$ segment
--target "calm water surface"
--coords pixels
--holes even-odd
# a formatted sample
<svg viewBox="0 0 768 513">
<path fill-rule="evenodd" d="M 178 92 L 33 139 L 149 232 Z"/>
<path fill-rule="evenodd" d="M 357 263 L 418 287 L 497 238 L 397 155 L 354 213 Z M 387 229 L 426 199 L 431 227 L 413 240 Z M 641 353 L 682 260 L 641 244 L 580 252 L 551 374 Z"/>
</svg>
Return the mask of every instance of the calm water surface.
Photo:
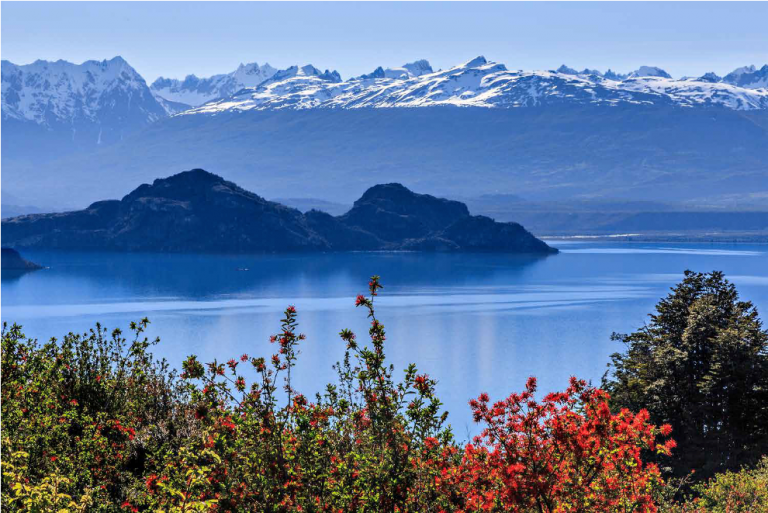
<svg viewBox="0 0 768 513">
<path fill-rule="evenodd" d="M 289 256 L 135 255 L 26 252 L 24 256 L 50 268 L 18 277 L 2 275 L 2 321 L 22 323 L 28 335 L 43 339 L 90 328 L 98 321 L 110 328 L 126 328 L 129 322 L 147 315 L 152 322 L 149 334 L 163 339 L 154 351 L 178 368 L 185 355 L 196 353 L 203 360 L 226 360 L 244 353 L 268 356 L 274 352 L 267 337 L 278 330 L 282 309 L 295 303 L 306 340 L 298 366 L 297 388 L 312 394 L 335 376 L 331 366 L 343 356 L 344 345 L 337 336 L 341 328 L 352 328 L 363 341 L 369 327 L 363 311 L 354 307 L 355 295 L 365 291 L 369 275 L 380 274 L 385 287 L 378 301 L 378 315 L 388 331 L 388 354 L 399 371 L 410 361 L 439 380 L 439 395 L 451 413 L 449 418 L 459 439 L 475 432 L 466 402 L 485 390 L 495 399 L 521 389 L 528 375 L 538 376 L 542 391 L 564 388 L 571 374 L 599 382 L 610 354 L 622 347 L 609 339 L 612 332 L 627 332 L 642 326 L 657 300 L 680 279 L 685 268 L 700 271 L 722 270 L 736 283 L 743 298 L 754 301 L 764 319 L 768 316 L 768 246 L 719 244 L 656 244 L 554 241 L 562 254 L 541 258 L 500 255 L 462 255 L 390 253 Z"/>
</svg>

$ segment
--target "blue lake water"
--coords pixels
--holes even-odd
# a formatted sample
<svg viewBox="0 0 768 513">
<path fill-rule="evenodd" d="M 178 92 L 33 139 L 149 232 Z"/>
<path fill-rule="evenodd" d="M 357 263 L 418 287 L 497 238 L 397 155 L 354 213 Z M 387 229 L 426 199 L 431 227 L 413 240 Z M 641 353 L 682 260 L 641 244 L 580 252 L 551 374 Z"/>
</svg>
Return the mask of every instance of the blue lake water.
<svg viewBox="0 0 768 513">
<path fill-rule="evenodd" d="M 659 244 L 553 241 L 563 252 L 544 258 L 483 254 L 354 253 L 348 254 L 231 256 L 203 255 L 96 254 L 25 252 L 23 256 L 50 268 L 2 280 L 2 321 L 22 323 L 28 335 L 43 339 L 73 331 L 85 331 L 99 321 L 111 330 L 147 315 L 151 320 L 150 335 L 163 339 L 154 351 L 178 368 L 185 355 L 196 353 L 203 361 L 224 360 L 244 354 L 270 356 L 274 351 L 267 337 L 278 330 L 282 310 L 291 303 L 298 308 L 301 331 L 307 335 L 298 366 L 296 387 L 311 395 L 336 377 L 331 366 L 343 356 L 344 346 L 337 336 L 342 327 L 353 329 L 363 341 L 369 324 L 363 311 L 354 307 L 355 295 L 365 292 L 369 275 L 380 274 L 384 287 L 376 312 L 388 331 L 388 355 L 399 371 L 410 361 L 439 380 L 438 390 L 459 439 L 476 432 L 466 401 L 486 390 L 495 399 L 522 388 L 528 375 L 538 376 L 542 391 L 563 389 L 572 374 L 599 383 L 610 354 L 622 348 L 610 339 L 611 332 L 627 332 L 642 326 L 658 299 L 680 280 L 685 269 L 700 271 L 722 270 L 737 286 L 743 298 L 754 302 L 765 319 L 768 314 L 768 246 L 737 244 Z"/>
</svg>

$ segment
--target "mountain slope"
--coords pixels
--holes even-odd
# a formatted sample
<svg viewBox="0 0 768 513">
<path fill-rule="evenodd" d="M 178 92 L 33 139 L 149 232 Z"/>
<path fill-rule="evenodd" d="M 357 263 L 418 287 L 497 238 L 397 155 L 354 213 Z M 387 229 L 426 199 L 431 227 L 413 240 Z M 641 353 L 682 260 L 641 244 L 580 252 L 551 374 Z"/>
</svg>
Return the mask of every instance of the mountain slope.
<svg viewBox="0 0 768 513">
<path fill-rule="evenodd" d="M 3 244 L 13 247 L 92 250 L 195 252 L 274 252 L 414 249 L 418 250 L 518 252 L 547 254 L 557 252 L 515 223 L 497 223 L 488 218 L 470 216 L 465 205 L 412 192 L 398 184 L 372 187 L 345 216 L 335 217 L 314 210 L 307 214 L 264 199 L 204 170 L 196 169 L 142 185 L 120 200 L 100 201 L 81 211 L 56 214 L 35 214 L 2 221 Z M 396 233 L 386 229 L 399 226 Z"/>
<path fill-rule="evenodd" d="M 169 169 L 216 168 L 246 188 L 257 189 L 267 197 L 311 196 L 335 201 L 361 195 L 371 183 L 399 182 L 412 189 L 450 197 L 498 193 L 518 194 L 533 200 L 595 197 L 679 201 L 726 196 L 738 203 L 738 195 L 768 192 L 768 111 L 735 111 L 727 109 L 677 109 L 649 106 L 562 106 L 523 109 L 439 108 L 397 109 L 322 109 L 258 111 L 201 116 L 174 116 L 95 154 L 62 159 L 50 166 L 12 166 L 4 160 L 2 184 L 29 204 L 56 205 L 56 201 L 78 199 L 84 204 L 105 197 L 116 197 L 134 184 L 150 180 Z"/>
<path fill-rule="evenodd" d="M 55 149 L 63 148 L 94 147 L 119 141 L 125 136 L 166 116 L 166 111 L 153 96 L 142 77 L 122 58 L 116 57 L 110 60 L 85 62 L 79 65 L 63 61 L 49 62 L 39 60 L 31 64 L 19 66 L 2 60 L 2 119 L 4 127 L 3 154 L 32 156 L 39 155 L 41 145 L 52 143 Z"/>
<path fill-rule="evenodd" d="M 768 65 L 764 65 L 761 69 L 757 69 L 754 65 L 738 68 L 724 77 L 722 81 L 733 85 L 745 88 L 756 89 L 760 88 L 764 89 L 768 88 Z"/>
</svg>

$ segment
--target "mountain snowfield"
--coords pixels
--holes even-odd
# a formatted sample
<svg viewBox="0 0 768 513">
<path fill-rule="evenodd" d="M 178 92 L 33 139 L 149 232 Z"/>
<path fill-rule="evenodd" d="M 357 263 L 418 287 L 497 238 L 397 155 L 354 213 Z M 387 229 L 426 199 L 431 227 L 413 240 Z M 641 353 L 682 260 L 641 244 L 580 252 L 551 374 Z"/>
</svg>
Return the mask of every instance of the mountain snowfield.
<svg viewBox="0 0 768 513">
<path fill-rule="evenodd" d="M 48 127 L 58 124 L 71 125 L 74 131 L 79 123 L 90 122 L 112 129 L 128 130 L 127 119 L 149 123 L 173 114 L 217 113 L 227 110 L 333 108 L 376 108 L 449 106 L 490 108 L 529 107 L 561 103 L 622 104 L 669 104 L 683 107 L 720 106 L 736 110 L 768 109 L 768 64 L 759 69 L 754 66 L 740 67 L 721 79 L 711 72 L 697 79 L 675 79 L 658 67 L 644 66 L 626 75 L 586 69 L 582 73 L 563 65 L 556 71 L 509 70 L 506 66 L 479 57 L 446 70 L 434 71 L 425 59 L 394 68 L 377 68 L 371 73 L 343 81 L 337 72 L 321 71 L 310 65 L 278 70 L 267 64 L 242 64 L 233 72 L 205 78 L 189 75 L 183 80 L 159 77 L 149 88 L 144 79 L 121 57 L 103 61 L 88 61 L 78 65 L 63 61 L 49 62 L 40 60 L 23 66 L 2 60 L 2 118 L 31 122 Z"/>
<path fill-rule="evenodd" d="M 533 107 L 547 104 L 576 103 L 615 105 L 624 103 L 642 105 L 663 104 L 667 103 L 682 107 L 721 106 L 735 110 L 768 109 L 768 89 L 751 89 L 726 83 L 701 80 L 674 80 L 663 70 L 645 66 L 618 81 L 595 73 L 581 74 L 569 69 L 562 71 L 510 71 L 502 64 L 489 62 L 482 56 L 447 70 L 427 73 L 416 76 L 405 75 L 395 78 L 382 73 L 374 73 L 340 82 L 315 72 L 301 72 L 302 68 L 289 73 L 279 73 L 256 87 L 244 89 L 228 98 L 215 101 L 187 111 L 185 115 L 256 109 L 260 110 L 290 108 L 405 108 L 447 106 L 492 108 Z"/>
<path fill-rule="evenodd" d="M 61 123 L 70 124 L 74 127 L 81 121 L 91 121 L 109 126 L 134 116 L 153 122 L 167 115 L 150 92 L 143 78 L 120 56 L 110 60 L 98 61 L 91 60 L 78 65 L 61 60 L 54 62 L 39 60 L 27 65 L 16 65 L 6 60 L 2 60 L 2 117 L 32 122 L 42 125 Z"/>
</svg>

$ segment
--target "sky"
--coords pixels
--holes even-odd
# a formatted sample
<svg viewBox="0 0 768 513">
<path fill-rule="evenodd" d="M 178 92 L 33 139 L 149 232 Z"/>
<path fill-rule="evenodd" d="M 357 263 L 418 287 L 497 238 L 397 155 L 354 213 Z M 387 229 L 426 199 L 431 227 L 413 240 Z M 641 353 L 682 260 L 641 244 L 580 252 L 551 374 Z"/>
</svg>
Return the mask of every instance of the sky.
<svg viewBox="0 0 768 513">
<path fill-rule="evenodd" d="M 310 63 L 321 69 L 337 69 L 345 78 L 370 72 L 378 66 L 391 67 L 422 58 L 428 58 L 434 69 L 451 67 L 480 55 L 514 69 L 553 69 L 563 64 L 573 67 L 628 72 L 642 65 L 660 66 L 674 76 L 699 76 L 711 70 L 723 75 L 739 66 L 768 64 L 768 2 L 693 2 L 501 3 L 459 2 L 359 3 L 283 2 L 1 2 L 0 56 L 20 65 L 40 59 L 78 62 L 123 56 L 149 83 L 159 76 L 182 78 L 188 74 L 203 76 L 233 71 L 240 63 L 267 62 L 277 68 Z"/>
</svg>

